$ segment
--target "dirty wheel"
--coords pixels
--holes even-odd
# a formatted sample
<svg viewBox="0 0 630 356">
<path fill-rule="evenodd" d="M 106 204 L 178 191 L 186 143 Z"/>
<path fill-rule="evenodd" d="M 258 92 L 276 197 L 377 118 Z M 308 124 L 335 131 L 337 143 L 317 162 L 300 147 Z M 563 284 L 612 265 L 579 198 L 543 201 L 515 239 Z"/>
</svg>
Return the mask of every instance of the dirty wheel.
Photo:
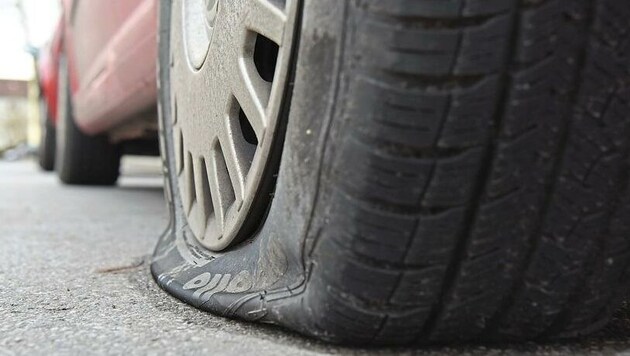
<svg viewBox="0 0 630 356">
<path fill-rule="evenodd" d="M 162 0 L 160 18 L 161 139 L 172 222 L 157 246 L 151 270 L 161 287 L 194 306 L 229 317 L 274 323 L 323 339 L 356 344 L 402 344 L 483 340 L 517 340 L 574 337 L 602 327 L 623 295 L 630 259 L 629 122 L 630 82 L 628 43 L 630 4 L 624 0 L 537 1 L 331 0 Z"/>
<path fill-rule="evenodd" d="M 171 47 L 171 103 L 176 172 L 185 217 L 195 236 L 203 246 L 215 251 L 224 249 L 252 233 L 263 215 L 269 200 L 269 184 L 265 184 L 274 170 L 271 163 L 279 160 L 272 155 L 279 140 L 277 133 L 282 131 L 278 119 L 285 90 L 291 45 L 283 42 L 285 31 L 292 32 L 290 19 L 285 11 L 270 1 L 218 1 L 188 0 L 173 3 L 172 38 L 176 38 Z"/>
</svg>

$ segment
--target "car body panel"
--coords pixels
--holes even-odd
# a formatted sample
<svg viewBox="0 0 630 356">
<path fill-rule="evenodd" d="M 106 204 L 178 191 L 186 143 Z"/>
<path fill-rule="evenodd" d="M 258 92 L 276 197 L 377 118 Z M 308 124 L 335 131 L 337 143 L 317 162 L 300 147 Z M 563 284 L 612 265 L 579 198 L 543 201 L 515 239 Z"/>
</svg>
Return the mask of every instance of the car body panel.
<svg viewBox="0 0 630 356">
<path fill-rule="evenodd" d="M 157 2 L 153 0 L 64 0 L 64 51 L 68 59 L 75 119 L 81 130 L 88 134 L 98 134 L 106 132 L 140 115 L 146 119 L 145 113 L 155 108 L 157 99 L 156 62 Z"/>
<path fill-rule="evenodd" d="M 62 44 L 62 22 L 60 21 L 52 38 L 49 44 L 40 51 L 38 62 L 38 72 L 41 94 L 47 105 L 48 109 L 47 112 L 48 118 L 55 126 L 57 121 L 57 95 L 58 73 L 59 61 Z"/>
</svg>

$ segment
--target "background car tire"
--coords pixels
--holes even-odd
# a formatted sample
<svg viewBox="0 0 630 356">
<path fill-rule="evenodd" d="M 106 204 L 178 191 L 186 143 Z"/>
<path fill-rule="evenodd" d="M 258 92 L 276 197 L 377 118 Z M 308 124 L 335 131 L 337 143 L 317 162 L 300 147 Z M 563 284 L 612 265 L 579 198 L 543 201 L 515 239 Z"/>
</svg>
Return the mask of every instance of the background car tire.
<svg viewBox="0 0 630 356">
<path fill-rule="evenodd" d="M 244 243 L 217 255 L 196 244 L 187 228 L 174 174 L 169 79 L 169 1 L 163 0 L 160 33 L 162 139 L 172 216 L 171 224 L 156 249 L 152 270 L 160 286 L 194 306 L 226 316 L 278 324 L 317 338 L 360 345 L 394 345 L 464 341 L 553 339 L 583 335 L 603 326 L 627 290 L 630 238 L 629 144 L 630 62 L 628 47 L 630 4 L 624 0 L 537 1 L 322 0 L 304 1 L 292 80 L 287 89 L 285 117 L 287 130 L 275 192 L 260 230 Z"/>
<path fill-rule="evenodd" d="M 55 140 L 56 136 L 55 128 L 54 126 L 48 117 L 48 112 L 47 105 L 42 98 L 40 104 L 41 126 L 41 137 L 38 152 L 38 162 L 41 168 L 45 171 L 53 171 L 54 169 L 56 144 Z"/>
<path fill-rule="evenodd" d="M 56 143 L 56 169 L 60 179 L 63 183 L 77 185 L 112 185 L 116 183 L 119 175 L 120 160 L 121 154 L 118 146 L 111 144 L 106 135 L 90 136 L 83 133 L 77 126 L 73 117 L 72 103 L 68 78 L 67 60 L 62 57 L 60 61 L 59 80 L 59 86 L 58 90 L 59 96 L 58 121 Z"/>
</svg>

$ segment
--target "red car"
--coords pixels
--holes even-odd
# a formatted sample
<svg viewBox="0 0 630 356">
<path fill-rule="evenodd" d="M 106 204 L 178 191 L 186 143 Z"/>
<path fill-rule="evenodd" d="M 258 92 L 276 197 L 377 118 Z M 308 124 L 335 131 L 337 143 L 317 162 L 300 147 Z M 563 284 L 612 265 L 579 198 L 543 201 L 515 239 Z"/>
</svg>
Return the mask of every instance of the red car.
<svg viewBox="0 0 630 356">
<path fill-rule="evenodd" d="M 49 114 L 43 129 L 43 142 L 40 162 L 43 168 L 51 170 L 54 164 L 62 182 L 73 184 L 114 184 L 118 178 L 121 155 L 125 153 L 158 155 L 156 93 L 156 36 L 157 4 L 155 0 L 63 0 L 63 17 L 49 49 L 40 62 L 40 74 L 42 87 Z M 56 146 L 55 141 L 52 131 L 56 131 Z"/>
<path fill-rule="evenodd" d="M 55 129 L 57 122 L 57 95 L 59 60 L 62 42 L 61 39 L 63 22 L 60 22 L 51 40 L 46 47 L 39 51 L 37 64 L 38 68 L 38 78 L 40 86 L 40 97 L 41 139 L 39 149 L 39 163 L 42 169 L 49 171 L 54 170 L 56 132 Z"/>
<path fill-rule="evenodd" d="M 158 29 L 154 1 L 66 0 L 59 73 L 57 168 L 64 183 L 112 184 L 117 178 L 120 154 L 160 139 L 171 220 L 155 251 L 150 269 L 161 287 L 194 306 L 225 316 L 280 325 L 320 339 L 364 345 L 393 345 L 454 342 L 523 340 L 576 337 L 602 327 L 626 294 L 630 269 L 630 70 L 630 1 L 621 0 L 546 1 L 466 0 L 160 0 Z M 155 53 L 158 58 L 160 130 L 156 129 Z"/>
</svg>

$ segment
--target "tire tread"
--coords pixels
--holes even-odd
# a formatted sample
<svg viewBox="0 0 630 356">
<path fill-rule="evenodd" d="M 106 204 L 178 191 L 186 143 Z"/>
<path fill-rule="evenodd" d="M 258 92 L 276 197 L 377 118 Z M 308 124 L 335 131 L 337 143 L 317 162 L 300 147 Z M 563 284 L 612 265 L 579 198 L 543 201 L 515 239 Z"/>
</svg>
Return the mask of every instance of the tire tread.
<svg viewBox="0 0 630 356">
<path fill-rule="evenodd" d="M 611 314 L 622 292 L 619 287 L 628 273 L 630 246 L 628 175 L 630 91 L 629 27 L 630 4 L 620 0 L 527 0 L 517 1 L 447 0 L 361 0 L 349 5 L 346 69 L 345 111 L 332 130 L 336 136 L 326 177 L 331 205 L 326 210 L 326 223 L 310 256 L 311 260 L 342 261 L 315 269 L 329 288 L 323 306 L 331 311 L 325 327 L 348 341 L 379 344 L 563 337 L 585 334 Z"/>
</svg>

